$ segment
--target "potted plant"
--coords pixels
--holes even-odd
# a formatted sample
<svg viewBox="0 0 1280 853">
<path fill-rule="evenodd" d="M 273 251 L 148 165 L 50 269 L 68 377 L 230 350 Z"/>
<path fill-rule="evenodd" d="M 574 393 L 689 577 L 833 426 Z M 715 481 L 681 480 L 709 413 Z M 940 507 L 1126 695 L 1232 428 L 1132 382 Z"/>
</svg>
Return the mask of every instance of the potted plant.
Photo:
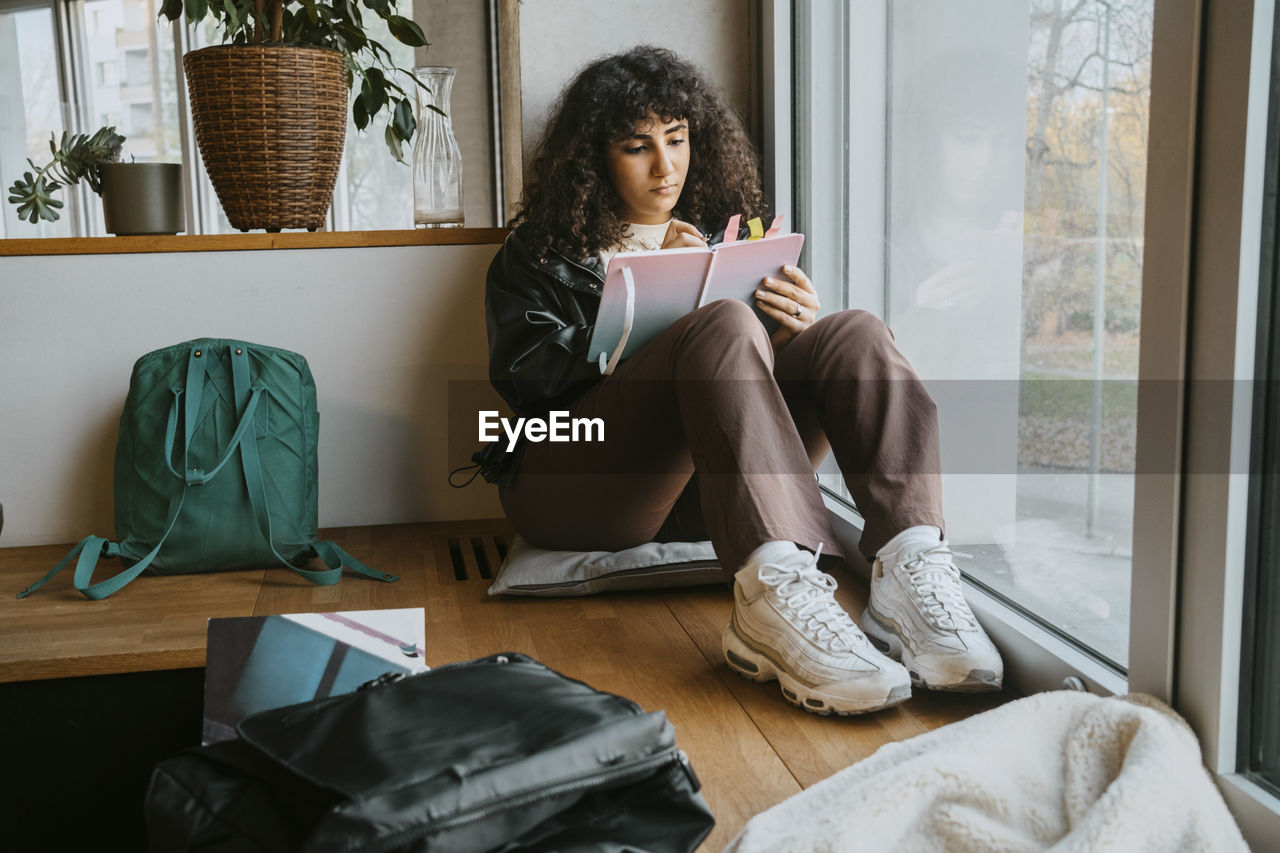
<svg viewBox="0 0 1280 853">
<path fill-rule="evenodd" d="M 173 234 L 185 229 L 180 164 L 119 162 L 125 137 L 117 133 L 114 126 L 101 127 L 91 135 L 62 133 L 60 140 L 51 134 L 50 143 L 51 161 L 41 168 L 28 158 L 32 171 L 25 172 L 9 189 L 9 201 L 17 206 L 18 217 L 34 224 L 40 220 L 56 222 L 65 203 L 55 196 L 61 188 L 84 181 L 90 190 L 102 197 L 106 231 L 118 235 Z"/>
<path fill-rule="evenodd" d="M 402 145 L 412 139 L 416 125 L 410 94 L 397 82 L 398 75 L 417 83 L 410 72 L 395 65 L 387 48 L 367 35 L 363 19 L 370 14 L 384 21 L 394 39 L 417 48 L 428 43 L 419 25 L 396 12 L 395 0 L 164 0 L 159 15 L 174 21 L 184 14 L 192 24 L 212 17 L 218 28 L 222 44 L 187 52 L 183 59 L 197 144 L 229 222 L 238 229 L 319 228 L 327 213 L 343 150 L 349 91 L 360 87 L 352 107 L 353 122 L 360 131 L 386 111 L 385 140 L 395 159 L 403 161 Z"/>
</svg>

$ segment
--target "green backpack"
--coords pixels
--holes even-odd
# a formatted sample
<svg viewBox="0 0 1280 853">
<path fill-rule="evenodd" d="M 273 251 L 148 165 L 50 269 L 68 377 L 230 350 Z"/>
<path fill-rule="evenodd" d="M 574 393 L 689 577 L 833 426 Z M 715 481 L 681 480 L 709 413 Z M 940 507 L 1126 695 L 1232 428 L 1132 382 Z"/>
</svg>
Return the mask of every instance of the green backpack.
<svg viewBox="0 0 1280 853">
<path fill-rule="evenodd" d="M 233 340 L 201 339 L 150 352 L 135 363 L 121 419 L 115 457 L 114 484 L 116 543 L 93 535 L 84 538 L 57 566 L 18 596 L 28 596 L 77 558 L 73 585 L 91 600 L 108 597 L 148 569 L 158 575 L 260 568 L 279 562 L 317 585 L 336 584 L 344 567 L 388 583 L 399 578 L 369 568 L 332 543 L 317 540 L 317 454 L 318 416 L 315 385 L 306 360 L 295 352 Z M 99 559 L 118 556 L 127 567 L 110 579 L 90 583 Z M 329 568 L 311 571 L 301 565 L 317 555 Z"/>
</svg>

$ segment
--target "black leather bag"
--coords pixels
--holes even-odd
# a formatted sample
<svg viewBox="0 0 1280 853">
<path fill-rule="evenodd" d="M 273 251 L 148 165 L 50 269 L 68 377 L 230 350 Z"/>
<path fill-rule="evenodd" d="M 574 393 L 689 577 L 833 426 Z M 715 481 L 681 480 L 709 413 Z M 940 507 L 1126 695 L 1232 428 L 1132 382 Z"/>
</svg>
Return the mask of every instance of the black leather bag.
<svg viewBox="0 0 1280 853">
<path fill-rule="evenodd" d="M 145 802 L 150 850 L 241 851 L 635 851 L 641 853 L 692 851 L 715 825 L 686 757 L 675 745 L 673 728 L 662 712 L 646 713 L 634 703 L 565 677 L 522 655 L 510 653 L 443 667 L 393 682 L 388 675 L 358 692 L 255 714 L 238 725 L 239 739 L 186 751 L 156 765 Z"/>
</svg>

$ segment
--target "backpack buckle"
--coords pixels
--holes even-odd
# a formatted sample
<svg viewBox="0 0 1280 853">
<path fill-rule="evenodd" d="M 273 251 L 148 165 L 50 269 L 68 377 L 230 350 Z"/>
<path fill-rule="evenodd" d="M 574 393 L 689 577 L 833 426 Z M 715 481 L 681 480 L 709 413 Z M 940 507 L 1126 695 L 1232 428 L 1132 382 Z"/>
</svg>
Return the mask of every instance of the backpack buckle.
<svg viewBox="0 0 1280 853">
<path fill-rule="evenodd" d="M 198 485 L 204 485 L 207 480 L 205 473 L 202 468 L 192 468 L 186 471 L 185 482 L 187 486 Z"/>
</svg>

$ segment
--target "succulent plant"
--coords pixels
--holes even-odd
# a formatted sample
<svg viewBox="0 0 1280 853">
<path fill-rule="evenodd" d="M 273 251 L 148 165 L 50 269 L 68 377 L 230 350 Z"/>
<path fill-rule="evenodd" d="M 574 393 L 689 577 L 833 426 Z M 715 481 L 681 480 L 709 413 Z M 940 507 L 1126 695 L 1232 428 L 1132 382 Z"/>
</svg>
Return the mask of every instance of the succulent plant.
<svg viewBox="0 0 1280 853">
<path fill-rule="evenodd" d="M 125 137 L 117 133 L 114 126 L 101 127 L 93 135 L 62 133 L 60 142 L 55 134 L 50 134 L 50 149 L 53 160 L 43 167 L 38 167 L 28 158 L 32 171 L 25 172 L 9 189 L 9 202 L 17 205 L 19 218 L 34 224 L 41 219 L 52 222 L 59 220 L 59 211 L 65 204 L 53 195 L 64 186 L 72 185 L 84 180 L 92 191 L 100 194 L 101 188 L 98 164 L 118 161 Z"/>
</svg>

